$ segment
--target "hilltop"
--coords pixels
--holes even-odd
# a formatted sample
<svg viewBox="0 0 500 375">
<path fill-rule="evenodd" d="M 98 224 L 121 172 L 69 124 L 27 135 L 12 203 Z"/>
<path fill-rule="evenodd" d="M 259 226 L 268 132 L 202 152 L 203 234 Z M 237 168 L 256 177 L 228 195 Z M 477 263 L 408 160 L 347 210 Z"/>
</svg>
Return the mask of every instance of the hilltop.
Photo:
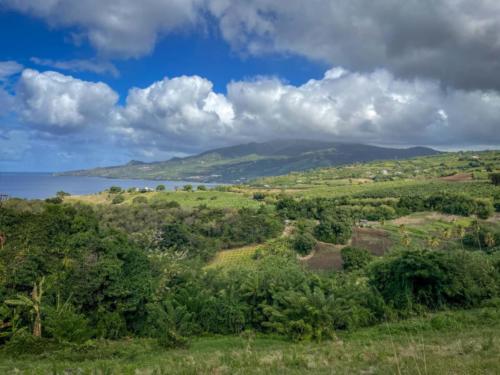
<svg viewBox="0 0 500 375">
<path fill-rule="evenodd" d="M 174 158 L 169 160 L 149 163 L 133 160 L 125 165 L 67 172 L 62 175 L 95 176 L 113 178 L 130 178 L 176 180 L 207 182 L 223 182 L 232 183 L 243 182 L 261 177 L 281 175 L 296 171 L 304 171 L 316 168 L 366 162 L 377 160 L 397 160 L 423 156 L 439 154 L 439 151 L 424 147 L 416 147 L 401 149 L 380 147 L 362 144 L 354 144 L 305 140 L 278 140 L 262 143 L 251 143 L 210 150 L 197 155 L 183 158 Z"/>
</svg>

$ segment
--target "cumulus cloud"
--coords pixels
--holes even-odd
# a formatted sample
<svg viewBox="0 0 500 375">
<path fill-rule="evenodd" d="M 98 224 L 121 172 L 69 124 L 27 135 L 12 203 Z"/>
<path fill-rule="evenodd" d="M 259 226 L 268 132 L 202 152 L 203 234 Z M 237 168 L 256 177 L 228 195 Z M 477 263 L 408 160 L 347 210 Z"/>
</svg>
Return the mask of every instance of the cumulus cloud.
<svg viewBox="0 0 500 375">
<path fill-rule="evenodd" d="M 32 57 L 30 60 L 36 65 L 48 67 L 63 70 L 77 72 L 90 72 L 98 74 L 109 74 L 115 77 L 119 77 L 119 72 L 115 65 L 110 62 L 106 61 L 101 61 L 93 59 L 83 59 L 63 60 L 41 59 L 43 58 Z"/>
<path fill-rule="evenodd" d="M 197 76 L 184 76 L 158 81 L 148 87 L 130 89 L 123 106 L 118 104 L 117 94 L 105 84 L 84 81 L 53 72 L 24 71 L 17 86 L 16 99 L 21 119 L 34 128 L 49 134 L 76 133 L 84 139 L 97 128 L 119 146 L 150 158 L 168 153 L 192 153 L 216 147 L 250 141 L 263 141 L 280 138 L 302 138 L 390 145 L 499 145 L 500 95 L 493 91 L 446 89 L 436 80 L 401 79 L 382 69 L 369 73 L 356 73 L 340 68 L 333 68 L 325 73 L 323 79 L 311 80 L 300 86 L 291 85 L 274 78 L 258 78 L 248 81 L 230 82 L 226 95 L 214 92 L 212 82 Z"/>
<path fill-rule="evenodd" d="M 136 57 L 149 53 L 153 48 L 159 35 L 177 31 L 195 24 L 199 21 L 200 14 L 204 0 L 138 0 L 68 0 L 64 1 L 44 0 L 0 0 L 0 4 L 7 8 L 16 10 L 45 20 L 54 27 L 76 27 L 79 31 L 74 36 L 78 39 L 82 37 L 87 38 L 90 43 L 102 53 L 107 55 L 129 57 Z"/>
<path fill-rule="evenodd" d="M 106 125 L 109 120 L 110 112 L 118 100 L 118 96 L 110 87 L 103 83 L 96 83 L 81 80 L 55 72 L 50 71 L 42 73 L 31 69 L 26 69 L 22 73 L 16 89 L 16 95 L 18 110 L 23 121 L 45 131 L 55 133 L 64 133 L 78 131 L 96 124 Z"/>
<path fill-rule="evenodd" d="M 232 132 L 234 113 L 231 105 L 223 95 L 213 92 L 212 83 L 206 79 L 196 76 L 183 76 L 171 79 L 166 78 L 144 89 L 134 88 L 130 90 L 126 100 L 126 105 L 117 112 L 114 120 L 116 132 L 137 144 L 150 148 L 173 148 L 179 150 L 184 150 L 213 142 L 217 144 L 228 140 Z"/>
</svg>

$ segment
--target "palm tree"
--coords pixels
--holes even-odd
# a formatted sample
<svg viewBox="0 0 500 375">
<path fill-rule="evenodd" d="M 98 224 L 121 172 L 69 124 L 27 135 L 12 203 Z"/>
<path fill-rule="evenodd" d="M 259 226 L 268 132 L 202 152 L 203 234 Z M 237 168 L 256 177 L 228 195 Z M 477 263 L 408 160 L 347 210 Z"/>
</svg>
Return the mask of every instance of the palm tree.
<svg viewBox="0 0 500 375">
<path fill-rule="evenodd" d="M 472 223 L 473 230 L 476 235 L 479 247 L 480 252 L 482 249 L 481 245 L 480 234 L 481 228 L 478 220 L 476 218 Z"/>
<path fill-rule="evenodd" d="M 486 232 L 484 240 L 487 247 L 491 247 L 495 246 L 495 239 L 491 232 Z"/>
<path fill-rule="evenodd" d="M 409 234 L 404 234 L 401 238 L 401 243 L 406 247 L 410 246 L 411 242 L 411 238 L 407 235 Z"/>
<path fill-rule="evenodd" d="M 466 232 L 464 227 L 461 225 L 459 224 L 455 227 L 455 231 L 458 238 L 460 239 L 461 243 L 462 250 L 464 250 L 463 242 L 463 238 L 464 238 Z"/>
<path fill-rule="evenodd" d="M 24 295 L 19 295 L 14 299 L 4 301 L 7 305 L 18 306 L 24 307 L 29 309 L 30 314 L 34 315 L 33 336 L 37 337 L 41 337 L 42 333 L 42 329 L 41 310 L 42 305 L 43 287 L 44 279 L 43 277 L 38 283 L 34 281 L 33 288 L 30 298 Z"/>
<path fill-rule="evenodd" d="M 440 242 L 438 238 L 434 236 L 430 236 L 432 237 L 428 237 L 426 241 L 428 246 L 429 246 L 433 249 L 435 249 L 439 246 Z"/>
</svg>

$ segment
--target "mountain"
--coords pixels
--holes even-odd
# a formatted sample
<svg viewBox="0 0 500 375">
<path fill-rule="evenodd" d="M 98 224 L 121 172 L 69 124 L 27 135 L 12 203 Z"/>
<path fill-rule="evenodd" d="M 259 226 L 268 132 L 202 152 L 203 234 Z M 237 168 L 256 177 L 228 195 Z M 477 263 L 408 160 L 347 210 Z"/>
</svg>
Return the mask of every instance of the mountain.
<svg viewBox="0 0 500 375">
<path fill-rule="evenodd" d="M 332 166 L 377 160 L 396 159 L 401 159 L 438 154 L 439 151 L 424 147 L 414 147 L 403 149 L 387 148 L 368 145 L 305 140 L 277 140 L 263 143 L 251 143 L 216 149 L 204 152 L 198 155 L 182 158 L 175 158 L 165 161 L 148 163 L 133 160 L 125 165 L 67 172 L 62 175 L 95 176 L 114 178 L 133 178 L 165 180 L 179 180 L 201 182 L 222 182 L 233 183 L 242 182 L 259 177 L 280 175 L 295 171 L 302 171 L 314 168 Z"/>
</svg>

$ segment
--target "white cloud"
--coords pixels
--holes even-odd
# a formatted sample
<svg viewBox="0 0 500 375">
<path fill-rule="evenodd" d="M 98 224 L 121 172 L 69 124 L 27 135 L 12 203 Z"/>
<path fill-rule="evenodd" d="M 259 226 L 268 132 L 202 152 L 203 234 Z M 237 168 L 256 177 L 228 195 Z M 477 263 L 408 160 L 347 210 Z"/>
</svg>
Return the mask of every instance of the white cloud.
<svg viewBox="0 0 500 375">
<path fill-rule="evenodd" d="M 4 81 L 13 75 L 18 73 L 22 71 L 23 67 L 23 66 L 15 61 L 0 61 L 0 84 L 3 80 Z"/>
<path fill-rule="evenodd" d="M 109 74 L 115 77 L 119 77 L 119 72 L 117 68 L 111 63 L 107 61 L 101 61 L 93 59 L 85 59 L 63 60 L 42 59 L 33 56 L 30 60 L 37 65 L 42 66 L 58 69 L 69 71 L 78 72 L 90 72 L 100 74 Z"/>
<path fill-rule="evenodd" d="M 224 142 L 232 131 L 234 113 L 231 105 L 224 96 L 213 92 L 211 82 L 198 76 L 183 76 L 171 79 L 166 78 L 144 89 L 134 88 L 129 91 L 125 107 L 116 113 L 115 124 L 119 127 L 115 128 L 119 133 L 124 134 L 135 143 L 154 148 L 176 147 L 180 150 L 207 143 L 218 138 Z"/>
<path fill-rule="evenodd" d="M 110 112 L 118 100 L 118 96 L 110 87 L 103 83 L 96 83 L 84 81 L 58 73 L 49 71 L 41 73 L 35 70 L 25 69 L 22 74 L 16 89 L 16 97 L 19 106 L 18 110 L 23 120 L 28 123 L 49 132 L 60 133 L 75 131 L 98 124 L 105 125 L 109 120 Z"/>
<path fill-rule="evenodd" d="M 108 136 L 121 147 L 152 158 L 174 152 L 196 152 L 224 145 L 281 138 L 302 138 L 390 145 L 447 145 L 500 144 L 500 94 L 490 91 L 470 91 L 443 89 L 437 80 L 401 80 L 385 70 L 378 70 L 371 73 L 353 73 L 343 69 L 335 68 L 326 72 L 322 79 L 309 81 L 297 87 L 273 78 L 260 78 L 250 81 L 231 82 L 228 86 L 226 95 L 215 93 L 211 81 L 197 76 L 184 76 L 158 81 L 148 87 L 130 89 L 124 105 L 117 105 L 118 95 L 106 84 L 83 81 L 54 72 L 24 71 L 18 84 L 16 95 L 20 117 L 33 128 L 52 134 L 76 133 L 88 142 L 98 139 L 94 129 L 100 129 L 100 137 Z"/>
</svg>

